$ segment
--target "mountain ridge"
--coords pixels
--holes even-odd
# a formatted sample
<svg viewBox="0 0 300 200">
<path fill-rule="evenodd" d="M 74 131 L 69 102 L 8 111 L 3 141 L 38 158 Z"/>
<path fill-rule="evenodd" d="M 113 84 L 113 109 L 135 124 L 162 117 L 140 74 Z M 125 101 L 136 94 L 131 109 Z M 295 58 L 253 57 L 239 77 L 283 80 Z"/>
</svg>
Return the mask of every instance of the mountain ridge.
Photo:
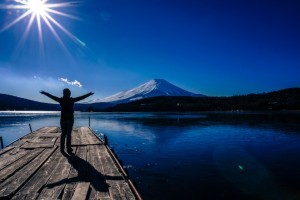
<svg viewBox="0 0 300 200">
<path fill-rule="evenodd" d="M 120 103 L 126 103 L 131 102 L 137 100 L 153 97 L 160 96 L 186 96 L 203 97 L 206 95 L 200 94 L 196 94 L 183 89 L 163 79 L 153 79 L 143 84 L 131 89 L 122 91 L 102 99 L 92 100 L 94 101 L 89 101 L 89 103 L 94 103 L 107 102 L 119 104 Z"/>
</svg>

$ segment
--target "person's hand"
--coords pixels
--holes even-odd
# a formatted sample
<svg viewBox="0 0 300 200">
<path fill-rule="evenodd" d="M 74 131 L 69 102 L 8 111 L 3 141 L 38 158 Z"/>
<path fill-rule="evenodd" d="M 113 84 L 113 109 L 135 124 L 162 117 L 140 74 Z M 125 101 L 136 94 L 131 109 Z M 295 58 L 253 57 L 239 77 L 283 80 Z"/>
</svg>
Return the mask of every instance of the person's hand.
<svg viewBox="0 0 300 200">
<path fill-rule="evenodd" d="M 46 92 L 41 90 L 40 93 L 45 95 L 46 93 Z"/>
</svg>

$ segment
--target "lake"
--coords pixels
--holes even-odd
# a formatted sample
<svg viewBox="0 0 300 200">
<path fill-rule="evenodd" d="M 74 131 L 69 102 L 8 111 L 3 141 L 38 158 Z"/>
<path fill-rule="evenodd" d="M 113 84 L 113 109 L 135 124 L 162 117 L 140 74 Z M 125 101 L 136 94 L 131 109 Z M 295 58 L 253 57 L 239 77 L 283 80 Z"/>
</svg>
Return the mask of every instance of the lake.
<svg viewBox="0 0 300 200">
<path fill-rule="evenodd" d="M 89 115 L 91 119 L 91 128 L 99 135 L 107 135 L 109 139 L 109 144 L 128 171 L 131 178 L 136 184 L 139 191 L 144 199 L 300 199 L 300 112 L 214 112 L 192 113 L 83 113 L 77 112 L 75 116 L 75 126 L 88 126 Z M 28 133 L 30 123 L 33 130 L 46 126 L 59 126 L 59 112 L 0 112 L 0 135 L 3 136 L 5 145 Z"/>
</svg>

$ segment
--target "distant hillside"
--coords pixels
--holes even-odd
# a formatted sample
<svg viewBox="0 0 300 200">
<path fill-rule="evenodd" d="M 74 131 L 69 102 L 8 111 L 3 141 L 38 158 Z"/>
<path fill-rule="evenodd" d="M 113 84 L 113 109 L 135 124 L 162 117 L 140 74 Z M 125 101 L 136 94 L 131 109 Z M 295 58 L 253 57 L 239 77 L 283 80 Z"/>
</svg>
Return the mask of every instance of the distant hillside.
<svg viewBox="0 0 300 200">
<path fill-rule="evenodd" d="M 60 109 L 59 105 L 57 104 L 53 104 L 43 103 L 26 99 L 18 97 L 12 96 L 13 95 L 0 94 L 0 110 L 44 110 L 55 111 Z"/>
<path fill-rule="evenodd" d="M 60 108 L 59 104 L 52 104 L 39 102 L 13 96 L 12 95 L 0 94 L 0 110 L 4 111 L 11 110 L 36 110 L 38 111 L 43 110 L 52 111 L 56 111 L 60 110 Z M 75 104 L 75 110 L 82 111 L 86 111 L 92 108 L 97 110 L 101 110 L 110 106 L 114 105 L 115 104 L 103 103 L 95 103 L 93 104 Z"/>
<path fill-rule="evenodd" d="M 104 111 L 214 111 L 237 110 L 300 110 L 300 88 L 291 88 L 272 92 L 268 93 L 254 94 L 244 95 L 228 97 L 172 97 L 168 96 L 158 97 L 149 98 L 140 100 L 125 104 L 120 104 L 110 108 L 109 108 Z"/>
</svg>

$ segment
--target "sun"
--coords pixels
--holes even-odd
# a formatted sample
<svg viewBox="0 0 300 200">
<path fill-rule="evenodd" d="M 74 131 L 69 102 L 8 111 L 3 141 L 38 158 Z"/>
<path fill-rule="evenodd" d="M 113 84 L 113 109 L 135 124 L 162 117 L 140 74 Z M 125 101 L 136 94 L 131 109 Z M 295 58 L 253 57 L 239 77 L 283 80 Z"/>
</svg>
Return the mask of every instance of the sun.
<svg viewBox="0 0 300 200">
<path fill-rule="evenodd" d="M 28 6 L 30 10 L 31 10 L 33 14 L 38 15 L 45 15 L 45 14 L 47 11 L 46 0 L 29 0 L 28 2 Z"/>
<path fill-rule="evenodd" d="M 0 9 L 13 10 L 11 9 L 21 11 L 22 14 L 1 29 L 0 28 L 0 33 L 7 30 L 25 18 L 29 19 L 26 27 L 21 39 L 21 44 L 25 41 L 34 22 L 36 22 L 38 30 L 38 38 L 42 47 L 43 45 L 43 26 L 47 26 L 60 46 L 65 50 L 67 50 L 59 35 L 58 29 L 65 34 L 75 42 L 82 47 L 82 42 L 62 25 L 53 17 L 56 16 L 65 17 L 73 19 L 79 19 L 78 17 L 62 12 L 61 9 L 68 7 L 73 7 L 79 3 L 75 1 L 71 2 L 50 3 L 50 0 L 13 0 L 13 4 L 0 4 Z"/>
</svg>

